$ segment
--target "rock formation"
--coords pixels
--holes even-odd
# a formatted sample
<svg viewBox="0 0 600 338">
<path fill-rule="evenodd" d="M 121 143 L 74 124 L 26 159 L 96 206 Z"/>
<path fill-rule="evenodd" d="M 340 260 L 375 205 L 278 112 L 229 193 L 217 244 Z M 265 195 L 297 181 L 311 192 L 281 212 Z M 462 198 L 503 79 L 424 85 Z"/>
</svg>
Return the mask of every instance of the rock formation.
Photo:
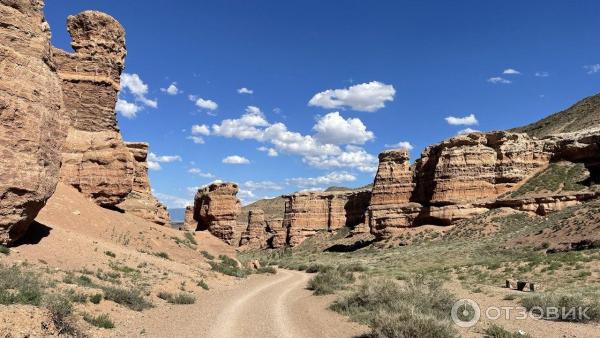
<svg viewBox="0 0 600 338">
<path fill-rule="evenodd" d="M 264 213 L 261 209 L 253 209 L 248 212 L 248 224 L 246 230 L 242 233 L 241 238 L 239 245 L 248 248 L 265 248 L 267 245 L 267 231 L 266 233 L 267 224 L 265 220 Z"/>
<path fill-rule="evenodd" d="M 197 221 L 194 220 L 194 209 L 193 205 L 187 205 L 185 209 L 184 220 L 183 227 L 182 225 L 182 230 L 191 232 L 196 231 L 197 225 Z"/>
<path fill-rule="evenodd" d="M 166 207 L 155 198 L 152 193 L 149 181 L 147 160 L 148 150 L 148 144 L 139 142 L 126 142 L 125 144 L 132 154 L 135 160 L 134 165 L 134 176 L 132 192 L 128 195 L 124 201 L 117 205 L 118 208 L 142 218 L 160 225 L 170 225 L 170 218 Z"/>
<path fill-rule="evenodd" d="M 346 227 L 352 228 L 359 224 L 364 222 L 365 213 L 369 203 L 371 193 L 367 190 L 359 191 L 312 192 L 301 192 L 286 196 L 287 201 L 286 204 L 284 218 L 284 227 L 288 232 L 287 244 L 291 246 L 295 246 L 299 244 L 307 238 L 313 235 L 318 231 L 334 231 Z"/>
<path fill-rule="evenodd" d="M 193 211 L 193 218 L 196 225 L 195 231 L 202 231 L 207 230 L 215 236 L 220 239 L 231 245 L 235 236 L 236 219 L 241 211 L 241 204 L 239 200 L 236 196 L 239 189 L 236 183 L 214 183 L 204 188 L 199 189 L 195 196 Z"/>
<path fill-rule="evenodd" d="M 120 75 L 124 66 L 124 59 L 126 54 L 124 29 L 115 19 L 106 14 L 93 11 L 86 11 L 74 16 L 68 16 L 68 30 L 71 36 L 74 53 L 70 53 L 54 48 L 55 58 L 64 94 L 65 106 L 71 117 L 71 121 L 66 143 L 63 152 L 63 165 L 61 171 L 61 180 L 73 186 L 101 206 L 112 207 L 123 201 L 133 188 L 134 158 L 122 140 L 116 121 L 115 106 L 120 85 Z"/>
<path fill-rule="evenodd" d="M 49 41 L 50 37 L 49 27 L 43 16 L 43 0 L 0 0 L 0 153 L 2 157 L 0 164 L 0 244 L 9 244 L 23 235 L 46 201 L 54 192 L 59 178 L 60 154 L 66 135 L 67 120 L 64 108 L 60 81 L 55 71 L 55 65 Z"/>
<path fill-rule="evenodd" d="M 287 239 L 288 233 L 287 229 L 284 225 L 283 218 L 267 220 L 267 230 L 273 235 L 267 239 L 267 246 L 274 249 L 286 247 L 287 243 Z"/>
</svg>

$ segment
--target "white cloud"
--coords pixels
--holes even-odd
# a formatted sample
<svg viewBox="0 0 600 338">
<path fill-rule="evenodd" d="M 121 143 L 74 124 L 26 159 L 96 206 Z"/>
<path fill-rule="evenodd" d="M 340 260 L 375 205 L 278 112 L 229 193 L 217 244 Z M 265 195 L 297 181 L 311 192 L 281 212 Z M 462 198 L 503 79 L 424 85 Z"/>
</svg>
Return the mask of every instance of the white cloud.
<svg viewBox="0 0 600 338">
<path fill-rule="evenodd" d="M 274 148 L 270 148 L 262 146 L 258 148 L 257 149 L 262 152 L 266 152 L 269 157 L 277 157 L 278 155 L 278 153 Z"/>
<path fill-rule="evenodd" d="M 186 138 L 192 140 L 193 143 L 198 144 L 204 144 L 205 142 L 203 138 L 199 136 L 189 136 Z"/>
<path fill-rule="evenodd" d="M 537 71 L 539 72 L 535 72 L 534 76 L 539 77 L 548 77 L 551 75 L 548 72 L 544 71 Z"/>
<path fill-rule="evenodd" d="M 206 99 L 201 98 L 194 95 L 189 95 L 188 97 L 190 101 L 193 101 L 197 107 L 204 109 L 211 110 L 215 110 L 218 108 L 218 104 L 212 100 Z"/>
<path fill-rule="evenodd" d="M 396 92 L 393 86 L 376 81 L 359 84 L 343 89 L 331 89 L 315 94 L 310 100 L 308 106 L 316 106 L 328 109 L 334 109 L 348 107 L 356 111 L 373 112 L 385 107 L 385 101 L 393 101 Z"/>
<path fill-rule="evenodd" d="M 260 109 L 259 107 L 253 106 L 247 106 L 245 110 L 247 114 L 251 114 L 264 115 Z"/>
<path fill-rule="evenodd" d="M 149 169 L 154 170 L 158 170 L 162 169 L 160 163 L 166 163 L 179 162 L 183 159 L 178 155 L 165 155 L 159 156 L 151 152 L 151 153 L 148 154 L 147 161 Z"/>
<path fill-rule="evenodd" d="M 320 118 L 312 129 L 318 133 L 315 136 L 316 139 L 325 144 L 362 144 L 374 138 L 373 132 L 369 131 L 360 119 L 356 118 L 351 118 L 345 119 L 337 112 L 332 112 Z"/>
<path fill-rule="evenodd" d="M 190 168 L 188 171 L 188 173 L 201 177 L 206 178 L 214 178 L 215 176 L 213 174 L 205 172 L 198 168 Z"/>
<path fill-rule="evenodd" d="M 195 135 L 202 135 L 206 136 L 210 135 L 210 131 L 208 126 L 204 124 L 200 125 L 193 125 L 192 128 L 192 134 Z"/>
<path fill-rule="evenodd" d="M 243 88 L 240 88 L 236 91 L 240 94 L 253 94 L 253 90 L 245 87 L 241 87 Z"/>
<path fill-rule="evenodd" d="M 414 148 L 412 144 L 410 142 L 406 141 L 400 141 L 400 142 L 393 144 L 386 144 L 385 147 L 388 148 L 399 148 L 404 149 L 411 150 Z"/>
<path fill-rule="evenodd" d="M 128 89 L 130 93 L 134 96 L 135 100 L 140 102 L 145 105 L 152 108 L 157 108 L 158 104 L 156 100 L 147 99 L 146 95 L 148 92 L 148 85 L 144 83 L 141 79 L 138 74 L 123 73 L 120 78 L 121 84 L 121 89 Z"/>
<path fill-rule="evenodd" d="M 229 164 L 249 164 L 250 162 L 247 158 L 237 155 L 226 156 L 222 161 L 222 163 Z"/>
<path fill-rule="evenodd" d="M 282 186 L 275 182 L 269 181 L 247 181 L 243 183 L 242 182 L 241 186 L 247 189 L 252 190 L 282 190 L 283 188 Z"/>
<path fill-rule="evenodd" d="M 466 128 L 464 129 L 463 129 L 457 132 L 458 135 L 473 133 L 479 132 L 481 131 L 474 129 L 470 128 Z"/>
<path fill-rule="evenodd" d="M 181 92 L 177 86 L 176 82 L 172 82 L 167 88 L 161 88 L 161 92 L 165 92 L 170 95 L 176 95 L 180 93 L 182 93 Z"/>
<path fill-rule="evenodd" d="M 258 128 L 269 126 L 269 124 L 265 118 L 261 113 L 246 113 L 238 119 L 227 119 L 222 121 L 220 125 L 212 124 L 212 130 L 213 134 L 226 137 L 235 137 L 239 139 L 252 139 L 261 140 L 265 130 Z"/>
<path fill-rule="evenodd" d="M 487 82 L 489 82 L 493 84 L 508 84 L 512 83 L 512 81 L 505 79 L 501 77 L 492 77 L 488 79 Z"/>
<path fill-rule="evenodd" d="M 474 114 L 470 114 L 470 115 L 462 117 L 458 117 L 450 116 L 445 118 L 448 124 L 453 125 L 476 125 L 478 124 L 478 120 L 476 118 Z"/>
<path fill-rule="evenodd" d="M 590 65 L 586 65 L 583 67 L 587 72 L 587 74 L 592 74 L 600 72 L 600 64 L 594 64 Z"/>
<path fill-rule="evenodd" d="M 192 199 L 188 199 L 180 197 L 153 191 L 154 196 L 155 196 L 169 208 L 184 208 L 187 206 L 192 204 Z"/>
<path fill-rule="evenodd" d="M 131 103 L 123 99 L 119 98 L 117 101 L 115 108 L 116 112 L 118 112 L 123 116 L 129 119 L 132 119 L 136 117 L 137 112 L 141 110 L 141 107 L 133 103 Z"/>
<path fill-rule="evenodd" d="M 300 177 L 287 179 L 286 183 L 294 185 L 302 188 L 306 187 L 325 186 L 347 182 L 351 182 L 356 180 L 355 176 L 347 172 L 332 172 L 326 175 L 315 177 Z"/>
<path fill-rule="evenodd" d="M 503 74 L 510 75 L 518 75 L 522 73 L 520 72 L 519 71 L 512 68 L 508 68 L 503 71 Z"/>
</svg>

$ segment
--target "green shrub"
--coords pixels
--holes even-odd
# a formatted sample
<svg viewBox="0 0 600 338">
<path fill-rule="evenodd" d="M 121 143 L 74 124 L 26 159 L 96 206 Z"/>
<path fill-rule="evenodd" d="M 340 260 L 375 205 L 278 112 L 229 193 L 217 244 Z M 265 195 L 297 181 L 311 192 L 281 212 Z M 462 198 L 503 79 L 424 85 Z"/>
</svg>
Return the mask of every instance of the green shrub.
<svg viewBox="0 0 600 338">
<path fill-rule="evenodd" d="M 202 251 L 201 252 L 201 253 L 205 258 L 209 260 L 212 260 L 216 257 L 212 255 L 208 252 L 204 250 Z"/>
<path fill-rule="evenodd" d="M 96 327 L 107 329 L 111 329 L 115 327 L 114 323 L 113 323 L 108 314 L 103 314 L 96 316 L 95 317 L 91 315 L 86 313 L 85 315 L 84 313 L 83 319 L 87 322 Z"/>
<path fill-rule="evenodd" d="M 10 253 L 10 248 L 7 247 L 3 245 L 0 245 L 0 253 L 5 255 L 9 255 Z"/>
<path fill-rule="evenodd" d="M 220 255 L 220 262 L 216 262 L 210 261 L 208 262 L 211 267 L 213 271 L 216 271 L 221 273 L 227 275 L 243 278 L 248 275 L 248 271 L 242 268 L 240 268 L 237 261 L 225 255 Z"/>
<path fill-rule="evenodd" d="M 372 331 L 370 336 L 376 338 L 414 338 L 418 337 L 437 338 L 449 338 L 458 337 L 456 332 L 448 321 L 440 321 L 434 317 L 413 311 L 409 307 L 405 307 L 401 311 L 396 313 L 384 312 L 375 317 L 371 325 Z"/>
<path fill-rule="evenodd" d="M 21 270 L 18 266 L 6 267 L 0 265 L 0 304 L 8 305 L 11 304 L 26 304 L 38 306 L 41 304 L 43 293 L 43 286 L 38 275 L 32 272 Z"/>
<path fill-rule="evenodd" d="M 127 307 L 135 311 L 141 311 L 153 307 L 153 305 L 144 298 L 140 290 L 134 289 L 128 289 L 113 287 L 108 287 L 106 286 L 102 288 L 104 295 L 104 299 L 109 300 Z"/>
<path fill-rule="evenodd" d="M 209 286 L 208 285 L 204 280 L 201 280 L 196 284 L 206 290 L 209 290 Z"/>
<path fill-rule="evenodd" d="M 368 268 L 364 265 L 361 263 L 356 262 L 352 263 L 341 265 L 337 268 L 343 271 L 354 272 L 364 272 L 368 270 Z"/>
<path fill-rule="evenodd" d="M 181 292 L 177 294 L 166 292 L 163 291 L 158 294 L 158 297 L 172 304 L 194 304 L 196 300 L 195 296 L 192 295 L 187 293 Z"/>
<path fill-rule="evenodd" d="M 193 233 L 189 232 L 185 232 L 184 237 L 185 235 L 186 240 L 193 245 L 197 245 L 198 244 Z"/>
<path fill-rule="evenodd" d="M 269 266 L 264 266 L 266 267 L 261 267 L 255 270 L 254 272 L 257 274 L 264 274 L 268 273 L 271 274 L 275 274 L 277 273 L 277 269 L 275 267 Z"/>
<path fill-rule="evenodd" d="M 50 294 L 44 298 L 44 307 L 50 312 L 51 318 L 58 331 L 59 334 L 69 334 L 73 335 L 76 331 L 71 316 L 73 312 L 73 306 L 70 300 L 62 295 L 54 294 Z"/>
<path fill-rule="evenodd" d="M 103 253 L 108 256 L 114 258 L 116 257 L 116 254 L 114 252 L 110 251 L 106 251 Z"/>
<path fill-rule="evenodd" d="M 71 289 L 67 291 L 67 295 L 70 301 L 78 303 L 86 303 L 88 298 L 88 297 L 86 294 L 80 293 L 73 289 Z"/>
<path fill-rule="evenodd" d="M 152 254 L 154 255 L 161 258 L 169 260 L 170 258 L 168 254 L 169 253 L 163 252 L 156 252 Z"/>
<path fill-rule="evenodd" d="M 314 264 L 310 264 L 306 269 L 307 274 L 308 273 L 312 273 L 325 272 L 333 269 L 333 267 L 329 265 L 320 264 L 316 263 L 312 263 Z"/>
<path fill-rule="evenodd" d="M 528 334 L 521 334 L 517 332 L 511 332 L 498 325 L 494 324 L 492 324 L 484 330 L 485 337 L 492 338 L 532 338 L 532 336 Z"/>
<path fill-rule="evenodd" d="M 600 321 L 600 301 L 597 299 L 589 301 L 578 295 L 554 294 L 537 294 L 532 296 L 526 297 L 521 300 L 521 305 L 535 314 L 545 319 L 574 322 Z M 588 309 L 584 312 L 589 317 L 579 316 L 578 309 Z M 558 316 L 554 315 L 552 308 L 558 308 L 559 312 Z M 569 312 L 570 309 L 574 309 L 574 311 Z"/>
<path fill-rule="evenodd" d="M 102 294 L 98 293 L 99 294 L 95 294 L 91 296 L 90 297 L 90 302 L 94 304 L 99 304 L 101 301 L 103 297 L 102 298 Z"/>
<path fill-rule="evenodd" d="M 308 289 L 313 290 L 314 294 L 318 295 L 331 294 L 349 284 L 354 282 L 355 278 L 351 272 L 346 272 L 339 269 L 330 269 L 318 273 L 318 274 L 309 281 L 308 285 Z"/>
</svg>

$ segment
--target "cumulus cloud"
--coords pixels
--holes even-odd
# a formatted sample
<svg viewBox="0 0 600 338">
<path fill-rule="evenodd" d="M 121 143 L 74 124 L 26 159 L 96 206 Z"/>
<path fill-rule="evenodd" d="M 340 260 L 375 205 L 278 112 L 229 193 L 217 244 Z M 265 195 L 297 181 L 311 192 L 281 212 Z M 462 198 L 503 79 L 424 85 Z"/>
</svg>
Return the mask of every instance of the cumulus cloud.
<svg viewBox="0 0 600 338">
<path fill-rule="evenodd" d="M 399 148 L 404 149 L 411 150 L 414 148 L 412 144 L 410 142 L 406 141 L 400 141 L 400 142 L 393 144 L 386 144 L 385 147 L 388 148 Z"/>
<path fill-rule="evenodd" d="M 312 166 L 321 168 L 350 167 L 366 172 L 372 172 L 376 170 L 377 158 L 359 147 L 349 144 L 343 147 L 339 144 L 327 143 L 324 139 L 331 142 L 341 135 L 347 141 L 351 138 L 346 134 L 342 133 L 331 136 L 325 135 L 326 128 L 322 128 L 320 136 L 304 135 L 300 133 L 288 130 L 287 126 L 282 123 L 270 123 L 258 109 L 247 109 L 246 113 L 236 119 L 225 119 L 219 124 L 213 124 L 211 128 L 211 135 L 215 135 L 243 140 L 250 139 L 263 143 L 268 142 L 273 147 L 265 147 L 262 151 L 272 148 L 271 156 L 282 152 L 302 156 L 304 162 Z M 374 137 L 371 132 L 363 131 L 362 135 L 357 136 L 353 134 L 351 141 L 357 142 Z M 341 120 L 352 125 L 358 126 L 360 121 L 344 120 L 340 115 Z M 358 128 L 359 132 L 363 129 Z"/>
<path fill-rule="evenodd" d="M 243 183 L 240 186 L 249 190 L 282 190 L 283 188 L 281 185 L 275 182 L 269 181 L 247 181 Z"/>
<path fill-rule="evenodd" d="M 213 178 L 215 177 L 213 174 L 205 172 L 198 168 L 190 168 L 189 170 L 188 168 L 188 173 L 201 177 L 206 178 Z"/>
<path fill-rule="evenodd" d="M 329 89 L 314 95 L 307 105 L 320 107 L 328 109 L 339 109 L 347 107 L 357 111 L 370 112 L 374 112 L 385 107 L 385 101 L 393 101 L 396 92 L 393 86 L 376 81 L 359 84 L 342 89 Z"/>
<path fill-rule="evenodd" d="M 544 71 L 537 71 L 539 72 L 535 72 L 534 76 L 539 77 L 548 77 L 551 75 L 548 72 Z"/>
<path fill-rule="evenodd" d="M 356 180 L 355 176 L 347 172 L 332 172 L 326 175 L 315 177 L 300 177 L 287 179 L 286 183 L 294 185 L 301 188 L 320 186 L 328 186 L 341 183 L 347 182 L 351 182 Z"/>
<path fill-rule="evenodd" d="M 137 102 L 140 102 L 144 105 L 153 108 L 157 108 L 158 104 L 156 100 L 152 100 L 146 97 L 148 90 L 148 85 L 144 83 L 141 79 L 138 74 L 123 73 L 120 78 L 122 90 L 127 89 L 134 97 Z"/>
<path fill-rule="evenodd" d="M 204 124 L 200 125 L 193 125 L 192 128 L 192 134 L 197 135 L 202 135 L 206 136 L 210 135 L 210 131 L 208 126 Z"/>
<path fill-rule="evenodd" d="M 503 71 L 503 74 L 510 75 L 518 75 L 522 73 L 520 72 L 519 71 L 512 68 L 508 68 Z"/>
<path fill-rule="evenodd" d="M 137 112 L 142 109 L 137 105 L 133 103 L 127 101 L 123 99 L 119 98 L 117 101 L 115 108 L 116 112 L 118 112 L 123 116 L 126 118 L 131 119 L 135 118 L 137 116 Z"/>
<path fill-rule="evenodd" d="M 262 152 L 266 152 L 269 157 L 276 157 L 279 155 L 277 151 L 273 148 L 271 148 L 262 146 L 258 148 L 257 149 Z"/>
<path fill-rule="evenodd" d="M 229 164 L 249 164 L 250 162 L 247 158 L 237 155 L 226 156 L 222 161 L 222 163 Z"/>
<path fill-rule="evenodd" d="M 600 64 L 594 64 L 590 65 L 586 65 L 583 67 L 587 72 L 587 74 L 592 74 L 600 72 Z"/>
<path fill-rule="evenodd" d="M 243 88 L 240 88 L 236 91 L 240 94 L 253 94 L 253 90 L 245 87 L 241 87 Z"/>
<path fill-rule="evenodd" d="M 450 116 L 445 118 L 448 124 L 453 125 L 478 125 L 478 121 L 473 113 L 469 115 L 464 117 L 458 117 Z"/>
<path fill-rule="evenodd" d="M 511 81 L 501 77 L 492 77 L 488 79 L 487 82 L 489 82 L 493 84 L 509 84 L 513 82 Z"/>
<path fill-rule="evenodd" d="M 458 135 L 473 133 L 479 132 L 481 131 L 474 129 L 470 128 L 466 128 L 464 129 L 463 129 L 457 132 Z"/>
<path fill-rule="evenodd" d="M 368 141 L 374 139 L 374 135 L 372 131 L 367 131 L 366 127 L 360 119 L 356 118 L 351 118 L 345 119 L 337 112 L 332 112 L 320 118 L 312 129 L 316 132 L 315 138 L 322 143 L 329 144 L 363 144 Z"/>
<path fill-rule="evenodd" d="M 189 100 L 194 102 L 197 107 L 208 110 L 213 111 L 217 109 L 218 108 L 218 104 L 217 103 L 213 101 L 208 99 L 204 99 L 194 95 L 189 95 L 188 98 Z"/>
<path fill-rule="evenodd" d="M 154 170 L 158 170 L 162 169 L 160 163 L 164 163 L 179 162 L 183 159 L 178 155 L 165 155 L 159 156 L 152 152 L 148 153 L 147 161 L 149 169 Z"/>
<path fill-rule="evenodd" d="M 161 92 L 165 92 L 170 95 L 176 95 L 180 93 L 182 93 L 181 92 L 177 86 L 176 82 L 172 82 L 167 88 L 161 88 Z"/>
<path fill-rule="evenodd" d="M 153 195 L 155 196 L 163 203 L 169 208 L 184 208 L 187 206 L 192 204 L 192 200 L 181 197 L 163 193 L 153 191 Z"/>
<path fill-rule="evenodd" d="M 199 136 L 190 135 L 192 136 L 188 136 L 187 139 L 191 140 L 193 143 L 198 144 L 204 144 L 205 142 L 203 138 Z"/>
</svg>

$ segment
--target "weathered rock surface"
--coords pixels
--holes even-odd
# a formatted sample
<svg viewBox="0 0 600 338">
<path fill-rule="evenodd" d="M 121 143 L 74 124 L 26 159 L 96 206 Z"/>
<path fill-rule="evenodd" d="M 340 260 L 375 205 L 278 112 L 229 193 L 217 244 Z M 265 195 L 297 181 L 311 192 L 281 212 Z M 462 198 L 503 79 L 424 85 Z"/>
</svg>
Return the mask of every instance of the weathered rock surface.
<svg viewBox="0 0 600 338">
<path fill-rule="evenodd" d="M 128 195 L 124 201 L 117 205 L 118 208 L 135 215 L 160 225 L 170 225 L 170 218 L 166 207 L 155 198 L 152 193 L 148 175 L 147 154 L 148 156 L 148 144 L 139 142 L 126 142 L 125 144 L 132 154 L 135 160 L 134 165 L 134 176 L 132 192 Z"/>
<path fill-rule="evenodd" d="M 242 233 L 241 238 L 239 245 L 248 248 L 256 249 L 263 248 L 267 247 L 267 240 L 268 236 L 267 231 L 267 224 L 265 220 L 264 212 L 259 209 L 253 209 L 248 212 L 248 224 L 246 230 Z"/>
<path fill-rule="evenodd" d="M 194 220 L 194 206 L 192 205 L 187 205 L 185 209 L 184 222 L 182 228 L 182 230 L 191 232 L 196 231 L 197 225 L 197 221 Z"/>
<path fill-rule="evenodd" d="M 50 37 L 49 27 L 43 16 L 43 0 L 0 0 L 0 153 L 2 158 L 0 162 L 0 244 L 9 244 L 23 235 L 46 201 L 53 193 L 58 182 L 60 163 L 60 154 L 66 135 L 67 118 L 63 105 L 63 97 L 60 80 L 57 75 L 49 41 Z"/>
<path fill-rule="evenodd" d="M 284 225 L 283 218 L 267 220 L 267 229 L 272 235 L 268 240 L 267 238 L 268 247 L 275 249 L 285 247 L 287 244 L 288 229 Z"/>
<path fill-rule="evenodd" d="M 134 170 L 134 158 L 124 143 L 117 126 L 115 106 L 120 85 L 120 75 L 124 66 L 124 59 L 126 54 L 124 29 L 115 19 L 106 14 L 93 11 L 86 11 L 74 16 L 68 16 L 68 30 L 71 35 L 74 53 L 70 53 L 54 48 L 54 52 L 59 75 L 62 81 L 66 109 L 71 117 L 71 121 L 66 143 L 63 152 L 63 165 L 61 171 L 61 180 L 71 185 L 100 205 L 107 207 L 115 206 L 124 200 L 133 189 Z"/>
<path fill-rule="evenodd" d="M 193 212 L 193 216 L 196 226 L 196 231 L 202 231 L 207 230 L 214 235 L 232 246 L 235 235 L 236 220 L 241 210 L 241 204 L 237 196 L 239 189 L 236 183 L 214 183 L 204 188 L 199 189 L 195 196 Z"/>
<path fill-rule="evenodd" d="M 365 215 L 370 199 L 370 191 L 364 190 L 362 191 L 309 192 L 294 193 L 293 195 L 285 196 L 287 200 L 284 218 L 284 226 L 288 232 L 287 244 L 293 247 L 299 244 L 309 237 L 320 231 L 334 231 L 346 227 L 352 228 L 365 221 Z"/>
</svg>

